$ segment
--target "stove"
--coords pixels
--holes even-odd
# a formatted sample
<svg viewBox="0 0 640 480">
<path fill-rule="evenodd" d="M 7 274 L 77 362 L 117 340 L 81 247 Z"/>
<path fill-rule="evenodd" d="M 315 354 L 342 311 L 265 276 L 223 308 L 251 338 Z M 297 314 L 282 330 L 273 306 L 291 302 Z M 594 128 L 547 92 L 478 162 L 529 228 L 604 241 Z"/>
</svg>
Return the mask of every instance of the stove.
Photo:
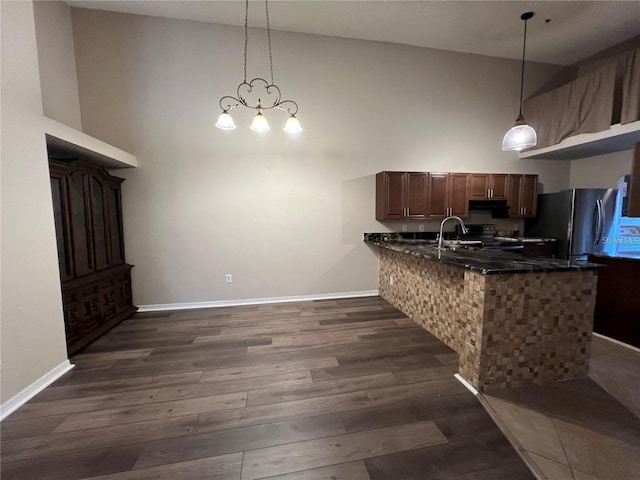
<svg viewBox="0 0 640 480">
<path fill-rule="evenodd" d="M 482 248 L 488 249 L 510 251 L 516 253 L 521 253 L 524 247 L 523 247 L 522 243 L 515 239 L 500 238 L 496 238 L 496 228 L 495 224 L 465 224 L 469 231 L 467 234 L 463 234 L 460 225 L 456 225 L 456 230 L 457 238 L 461 240 L 476 240 L 482 242 Z"/>
</svg>

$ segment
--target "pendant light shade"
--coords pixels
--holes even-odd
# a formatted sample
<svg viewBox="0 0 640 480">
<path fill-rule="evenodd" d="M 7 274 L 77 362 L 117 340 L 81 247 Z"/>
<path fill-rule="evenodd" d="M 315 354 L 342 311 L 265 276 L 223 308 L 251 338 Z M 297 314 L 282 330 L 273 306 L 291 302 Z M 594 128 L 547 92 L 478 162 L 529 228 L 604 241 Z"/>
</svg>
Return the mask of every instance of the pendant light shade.
<svg viewBox="0 0 640 480">
<path fill-rule="evenodd" d="M 268 123 L 261 110 L 259 110 L 253 121 L 250 127 L 253 130 L 257 132 L 266 132 L 270 130 Z"/>
<path fill-rule="evenodd" d="M 291 115 L 287 121 L 283 129 L 286 133 L 294 135 L 298 134 L 302 132 L 302 128 L 298 120 L 295 116 L 296 115 Z"/>
<path fill-rule="evenodd" d="M 534 129 L 525 123 L 523 118 L 519 117 L 515 126 L 510 129 L 504 136 L 501 149 L 506 151 L 511 150 L 520 151 L 526 148 L 533 147 L 537 144 L 537 135 Z"/>
<path fill-rule="evenodd" d="M 229 113 L 225 110 L 220 115 L 215 125 L 218 128 L 224 130 L 232 130 L 236 129 L 235 123 L 234 123 L 233 119 Z"/>
<path fill-rule="evenodd" d="M 526 44 L 527 28 L 527 21 L 534 16 L 534 12 L 526 12 L 521 15 L 521 18 L 524 22 L 524 34 L 521 73 L 520 98 L 520 105 L 519 114 L 515 125 L 504 136 L 502 144 L 502 150 L 507 151 L 511 150 L 516 151 L 520 151 L 524 149 L 536 146 L 537 142 L 537 135 L 534 129 L 525 122 L 524 117 L 522 113 L 523 99 L 524 73 Z"/>
</svg>

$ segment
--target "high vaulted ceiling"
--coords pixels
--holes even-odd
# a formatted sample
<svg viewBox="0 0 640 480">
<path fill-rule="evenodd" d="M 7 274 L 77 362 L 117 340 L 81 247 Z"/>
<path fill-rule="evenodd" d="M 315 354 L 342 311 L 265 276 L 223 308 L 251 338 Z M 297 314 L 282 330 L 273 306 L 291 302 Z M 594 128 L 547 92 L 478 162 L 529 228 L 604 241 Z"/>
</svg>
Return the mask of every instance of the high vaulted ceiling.
<svg viewBox="0 0 640 480">
<path fill-rule="evenodd" d="M 269 7 L 271 28 L 277 30 L 380 41 L 518 59 L 522 54 L 523 23 L 519 16 L 526 11 L 534 11 L 536 15 L 528 22 L 527 60 L 564 65 L 569 65 L 640 34 L 640 1 L 426 1 L 364 1 L 270 0 Z M 140 0 L 66 0 L 73 7 L 77 7 L 232 25 L 244 25 L 244 1 Z M 251 0 L 249 8 L 249 24 L 253 27 L 265 28 L 264 2 Z"/>
</svg>

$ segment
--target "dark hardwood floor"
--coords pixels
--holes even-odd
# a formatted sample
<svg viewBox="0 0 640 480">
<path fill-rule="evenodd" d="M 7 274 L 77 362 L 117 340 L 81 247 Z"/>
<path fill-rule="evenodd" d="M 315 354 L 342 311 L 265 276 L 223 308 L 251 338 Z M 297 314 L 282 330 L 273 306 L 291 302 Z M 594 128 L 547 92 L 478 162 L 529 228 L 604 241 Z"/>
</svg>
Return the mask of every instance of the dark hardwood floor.
<svg viewBox="0 0 640 480">
<path fill-rule="evenodd" d="M 170 479 L 247 480 L 267 478 L 285 480 L 533 479 L 531 473 L 476 399 L 453 376 L 457 371 L 457 354 L 381 299 L 377 297 L 153 313 L 138 313 L 71 359 L 77 366 L 1 423 L 1 479 Z"/>
</svg>

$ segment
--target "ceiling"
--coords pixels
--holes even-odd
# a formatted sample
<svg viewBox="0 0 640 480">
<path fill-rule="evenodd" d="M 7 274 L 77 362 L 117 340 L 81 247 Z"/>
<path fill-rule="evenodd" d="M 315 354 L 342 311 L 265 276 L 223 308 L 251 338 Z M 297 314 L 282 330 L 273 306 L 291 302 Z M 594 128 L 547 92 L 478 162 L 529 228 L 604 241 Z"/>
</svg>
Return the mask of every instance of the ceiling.
<svg viewBox="0 0 640 480">
<path fill-rule="evenodd" d="M 269 7 L 271 29 L 277 30 L 379 41 L 517 59 L 522 55 L 523 22 L 519 19 L 522 13 L 531 10 L 537 14 L 528 22 L 527 60 L 564 65 L 569 65 L 640 34 L 640 1 L 453 1 L 366 1 L 270 0 Z M 244 1 L 140 0 L 67 0 L 69 6 L 232 25 L 244 25 Z M 251 0 L 249 10 L 249 26 L 265 28 L 264 2 Z"/>
</svg>

